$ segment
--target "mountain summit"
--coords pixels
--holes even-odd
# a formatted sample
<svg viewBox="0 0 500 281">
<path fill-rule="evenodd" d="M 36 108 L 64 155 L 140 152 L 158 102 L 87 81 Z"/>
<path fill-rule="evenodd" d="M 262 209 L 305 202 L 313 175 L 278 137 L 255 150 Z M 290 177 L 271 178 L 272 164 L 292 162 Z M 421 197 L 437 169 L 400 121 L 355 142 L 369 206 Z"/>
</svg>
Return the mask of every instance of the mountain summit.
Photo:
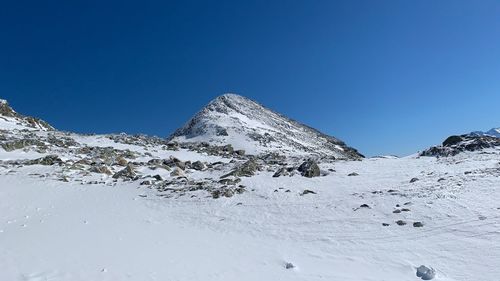
<svg viewBox="0 0 500 281">
<path fill-rule="evenodd" d="M 181 128 L 175 131 L 168 139 L 180 142 L 207 142 L 213 144 L 230 144 L 237 149 L 243 149 L 252 154 L 256 154 L 264 152 L 278 152 L 290 155 L 306 155 L 311 154 L 321 156 L 350 159 L 357 159 L 363 156 L 340 140 L 322 133 L 317 130 L 297 122 L 271 110 L 248 98 L 235 94 L 223 94 L 212 101 L 200 111 Z"/>
<path fill-rule="evenodd" d="M 488 131 L 485 132 L 481 131 L 476 131 L 471 133 L 472 135 L 483 136 L 490 136 L 500 138 L 500 128 L 493 128 Z"/>
</svg>

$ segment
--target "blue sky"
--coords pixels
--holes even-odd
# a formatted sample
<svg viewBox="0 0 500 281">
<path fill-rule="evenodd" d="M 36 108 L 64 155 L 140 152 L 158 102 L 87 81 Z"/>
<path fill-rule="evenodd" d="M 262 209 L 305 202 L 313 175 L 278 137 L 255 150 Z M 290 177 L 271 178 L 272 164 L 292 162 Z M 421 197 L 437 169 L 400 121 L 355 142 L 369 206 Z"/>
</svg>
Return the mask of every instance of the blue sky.
<svg viewBox="0 0 500 281">
<path fill-rule="evenodd" d="M 448 135 L 500 126 L 500 1 L 478 1 L 411 0 L 389 1 L 289 1 L 11 1 L 2 4 L 0 11 L 0 97 L 7 99 L 20 112 L 41 117 L 60 129 L 81 132 L 127 132 L 166 136 L 181 125 L 210 100 L 224 92 L 235 92 L 253 99 L 294 119 L 340 138 L 366 155 L 392 154 L 407 155 L 442 141 Z"/>
</svg>

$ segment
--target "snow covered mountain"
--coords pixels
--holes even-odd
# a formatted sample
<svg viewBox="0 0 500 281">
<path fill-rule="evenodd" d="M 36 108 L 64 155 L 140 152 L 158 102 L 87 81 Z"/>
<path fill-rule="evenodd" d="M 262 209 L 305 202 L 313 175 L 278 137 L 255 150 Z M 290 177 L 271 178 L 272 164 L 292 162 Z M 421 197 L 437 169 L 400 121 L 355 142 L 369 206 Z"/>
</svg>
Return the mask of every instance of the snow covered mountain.
<svg viewBox="0 0 500 281">
<path fill-rule="evenodd" d="M 500 138 L 500 128 L 493 128 L 485 132 L 481 131 L 475 131 L 471 133 L 471 135 L 486 136 L 490 136 Z"/>
<path fill-rule="evenodd" d="M 6 100 L 0 98 L 0 129 L 4 129 L 11 128 L 9 129 L 20 128 L 25 128 L 29 130 L 37 129 L 47 131 L 54 130 L 54 128 L 46 122 L 40 119 L 28 116 L 23 115 L 18 113 L 12 109 Z"/>
<path fill-rule="evenodd" d="M 0 113 L 0 280 L 51 281 L 126 280 L 233 281 L 275 280 L 306 281 L 338 280 L 351 281 L 417 281 L 421 280 L 452 281 L 472 280 L 483 281 L 498 280 L 500 256 L 499 245 L 500 147 L 488 147 L 441 157 L 390 157 L 362 158 L 358 161 L 345 161 L 328 157 L 313 160 L 276 154 L 280 147 L 257 146 L 263 153 L 249 155 L 225 143 L 219 126 L 229 135 L 241 136 L 253 132 L 279 135 L 286 123 L 305 137 L 315 131 L 264 109 L 266 118 L 244 98 L 226 96 L 212 103 L 206 114 L 200 114 L 199 131 L 185 128 L 185 134 L 191 137 L 190 142 L 177 142 L 155 137 L 121 134 L 85 135 L 55 130 L 40 120 L 34 123 L 16 112 L 3 101 Z M 459 150 L 456 146 L 469 143 L 470 139 L 460 136 L 446 140 L 442 146 Z M 242 99 L 245 106 L 232 104 L 227 99 Z M 283 146 L 295 145 L 296 139 L 277 143 Z M 211 141 L 203 143 L 191 142 L 197 138 Z M 480 139 L 500 140 L 480 135 Z M 253 142 L 244 139 L 243 143 L 252 146 Z M 306 142 L 310 147 L 320 142 Z M 215 108 L 231 113 L 224 115 Z"/>
<path fill-rule="evenodd" d="M 299 123 L 269 109 L 250 99 L 234 94 L 225 94 L 214 99 L 182 127 L 174 132 L 168 139 L 179 142 L 205 142 L 219 145 L 230 144 L 236 149 L 244 149 L 247 153 L 254 154 L 265 152 L 277 152 L 287 155 L 315 155 L 349 159 L 358 159 L 364 156 L 338 139 L 324 134 L 310 127 Z"/>
</svg>

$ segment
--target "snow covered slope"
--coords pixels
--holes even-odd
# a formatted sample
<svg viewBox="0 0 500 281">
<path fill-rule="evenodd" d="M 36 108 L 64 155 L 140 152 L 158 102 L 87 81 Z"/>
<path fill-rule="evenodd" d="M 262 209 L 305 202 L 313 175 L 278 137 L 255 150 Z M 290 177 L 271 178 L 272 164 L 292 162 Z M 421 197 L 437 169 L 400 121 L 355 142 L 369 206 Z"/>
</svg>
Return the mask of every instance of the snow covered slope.
<svg viewBox="0 0 500 281">
<path fill-rule="evenodd" d="M 177 143 L 155 137 L 122 134 L 83 135 L 37 127 L 19 120 L 0 123 L 0 280 L 41 281 L 125 281 L 162 280 L 195 281 L 269 280 L 418 281 L 417 268 L 423 265 L 433 269 L 435 281 L 497 281 L 500 273 L 500 202 L 500 147 L 494 146 L 471 151 L 465 150 L 450 157 L 377 157 L 358 161 L 334 160 L 330 157 L 320 158 L 316 162 L 267 152 L 249 155 L 217 142 L 203 144 Z M 453 138 L 444 145 L 455 145 L 469 140 Z M 6 111 L 0 118 L 16 119 Z M 266 121 L 257 126 L 271 126 Z"/>
<path fill-rule="evenodd" d="M 170 140 L 181 142 L 207 142 L 213 144 L 230 144 L 236 149 L 244 149 L 247 153 L 256 154 L 264 152 L 275 151 L 288 155 L 299 155 L 314 154 L 322 156 L 332 156 L 337 158 L 358 159 L 362 157 L 356 150 L 345 145 L 345 143 L 333 137 L 324 134 L 314 129 L 299 123 L 264 107 L 252 100 L 235 94 L 225 94 L 212 101 L 183 126 L 171 135 Z"/>
<path fill-rule="evenodd" d="M 213 199 L 201 190 L 193 190 L 184 194 L 173 190 L 160 192 L 136 181 L 118 181 L 104 174 L 81 175 L 67 182 L 59 180 L 62 167 L 55 165 L 10 166 L 0 164 L 0 280 L 107 281 L 179 280 L 232 281 L 274 280 L 417 281 L 416 268 L 422 265 L 435 268 L 437 281 L 489 281 L 498 279 L 500 256 L 500 205 L 497 199 L 500 195 L 499 151 L 488 151 L 488 154 L 465 153 L 452 157 L 438 159 L 434 158 L 368 159 L 319 165 L 323 168 L 336 170 L 328 175 L 311 179 L 299 176 L 272 178 L 272 172 L 262 172 L 252 177 L 242 178 L 241 184 L 247 186 L 248 191 L 238 195 Z M 186 175 L 188 179 L 214 177 L 214 173 L 209 171 L 199 174 L 192 172 Z M 347 176 L 355 172 L 358 176 Z"/>
<path fill-rule="evenodd" d="M 472 135 L 487 136 L 491 136 L 495 137 L 500 138 L 500 128 L 493 128 L 485 132 L 481 131 L 476 131 L 471 133 Z"/>
<path fill-rule="evenodd" d="M 0 98 L 0 129 L 22 129 L 33 130 L 33 129 L 46 131 L 50 130 L 54 130 L 54 128 L 46 122 L 40 119 L 28 116 L 25 116 L 16 112 L 11 108 L 6 100 Z"/>
</svg>

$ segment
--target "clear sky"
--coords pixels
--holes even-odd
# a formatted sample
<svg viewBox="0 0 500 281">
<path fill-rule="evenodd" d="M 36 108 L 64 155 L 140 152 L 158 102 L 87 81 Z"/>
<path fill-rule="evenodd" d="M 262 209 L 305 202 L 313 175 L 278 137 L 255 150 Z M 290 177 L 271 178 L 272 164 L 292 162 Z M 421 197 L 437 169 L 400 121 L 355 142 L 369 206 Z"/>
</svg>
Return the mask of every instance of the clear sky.
<svg viewBox="0 0 500 281">
<path fill-rule="evenodd" d="M 59 129 L 81 132 L 125 132 L 167 136 L 213 98 L 225 92 L 233 92 L 246 96 L 290 117 L 339 138 L 367 155 L 391 154 L 406 155 L 440 142 L 448 135 L 500 126 L 500 1 L 423 0 L 375 1 L 371 0 L 319 1 L 218 1 L 4 1 L 0 10 L 0 97 L 7 99 L 19 112 L 43 118 Z"/>
</svg>

